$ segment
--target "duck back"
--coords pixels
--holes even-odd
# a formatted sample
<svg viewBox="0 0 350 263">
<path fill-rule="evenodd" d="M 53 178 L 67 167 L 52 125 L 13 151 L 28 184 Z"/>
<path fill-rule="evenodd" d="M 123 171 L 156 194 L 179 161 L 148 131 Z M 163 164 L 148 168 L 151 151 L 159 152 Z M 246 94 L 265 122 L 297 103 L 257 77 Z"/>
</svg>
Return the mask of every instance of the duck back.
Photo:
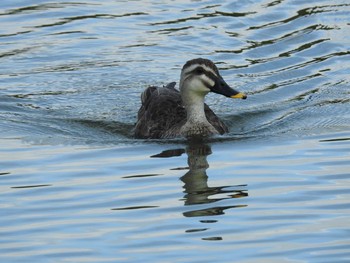
<svg viewBox="0 0 350 263">
<path fill-rule="evenodd" d="M 138 119 L 134 131 L 135 138 L 152 139 L 169 138 L 180 137 L 181 135 L 180 131 L 182 126 L 186 123 L 186 111 L 183 105 L 180 93 L 175 87 L 176 82 L 172 82 L 164 87 L 157 87 L 153 86 L 149 87 L 142 93 L 141 98 L 142 104 L 138 112 Z M 210 124 L 221 134 L 228 132 L 228 128 L 226 126 L 205 103 L 205 114 Z"/>
</svg>

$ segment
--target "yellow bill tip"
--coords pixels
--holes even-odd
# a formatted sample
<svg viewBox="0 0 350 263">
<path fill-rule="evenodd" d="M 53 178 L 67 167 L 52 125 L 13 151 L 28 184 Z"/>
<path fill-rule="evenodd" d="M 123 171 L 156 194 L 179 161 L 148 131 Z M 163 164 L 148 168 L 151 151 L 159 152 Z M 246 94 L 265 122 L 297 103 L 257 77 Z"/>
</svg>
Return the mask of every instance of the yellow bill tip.
<svg viewBox="0 0 350 263">
<path fill-rule="evenodd" d="M 231 96 L 231 98 L 246 99 L 247 97 L 247 95 L 243 93 L 239 92 L 241 93 L 239 93 L 235 95 Z"/>
</svg>

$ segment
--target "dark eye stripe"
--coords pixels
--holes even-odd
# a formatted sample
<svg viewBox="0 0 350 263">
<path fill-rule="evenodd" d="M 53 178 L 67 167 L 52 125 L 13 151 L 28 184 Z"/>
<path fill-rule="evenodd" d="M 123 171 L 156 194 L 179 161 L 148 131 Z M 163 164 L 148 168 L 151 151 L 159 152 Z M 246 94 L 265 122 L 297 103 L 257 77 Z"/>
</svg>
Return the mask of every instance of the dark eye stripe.
<svg viewBox="0 0 350 263">
<path fill-rule="evenodd" d="M 185 74 L 185 78 L 190 78 L 195 76 L 195 75 L 199 76 L 204 74 L 206 77 L 210 79 L 215 83 L 218 78 L 220 78 L 220 75 L 216 75 L 211 71 L 207 70 L 203 67 L 199 65 L 193 69 Z M 213 88 L 212 84 L 206 81 L 202 78 L 200 79 L 202 83 L 202 84 L 211 90 Z"/>
<path fill-rule="evenodd" d="M 218 77 L 210 71 L 208 71 L 204 68 L 200 66 L 199 66 L 195 68 L 191 71 L 185 74 L 188 76 L 189 75 L 196 74 L 199 70 L 200 72 L 200 74 L 204 74 L 209 78 L 213 80 L 215 83 L 215 79 L 219 78 Z"/>
</svg>

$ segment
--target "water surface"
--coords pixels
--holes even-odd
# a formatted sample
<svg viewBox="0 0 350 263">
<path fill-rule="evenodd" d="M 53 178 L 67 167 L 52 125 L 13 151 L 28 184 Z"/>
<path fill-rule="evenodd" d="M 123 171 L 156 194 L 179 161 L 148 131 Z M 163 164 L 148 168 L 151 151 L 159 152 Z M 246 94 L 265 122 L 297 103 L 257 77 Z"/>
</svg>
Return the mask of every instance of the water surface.
<svg viewBox="0 0 350 263">
<path fill-rule="evenodd" d="M 350 191 L 350 91 L 349 87 L 350 29 L 350 4 L 345 1 L 221 1 L 29 1 L 1 1 L 0 6 L 0 225 L 0 258 L 2 262 L 315 262 L 348 262 L 350 258 Z M 197 57 L 205 57 L 214 60 L 227 83 L 248 94 L 246 101 L 230 100 L 213 93 L 205 100 L 230 128 L 230 133 L 205 143 L 192 145 L 184 141 L 147 141 L 134 139 L 131 132 L 140 104 L 140 93 L 149 85 L 164 85 L 172 81 L 178 81 L 181 68 L 185 61 Z"/>
</svg>

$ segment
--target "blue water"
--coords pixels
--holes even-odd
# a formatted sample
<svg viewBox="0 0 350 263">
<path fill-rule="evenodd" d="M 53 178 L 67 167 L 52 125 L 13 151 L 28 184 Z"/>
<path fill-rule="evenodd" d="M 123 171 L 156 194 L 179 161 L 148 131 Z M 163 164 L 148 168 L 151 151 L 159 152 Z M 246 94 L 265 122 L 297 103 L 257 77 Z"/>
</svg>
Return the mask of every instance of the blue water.
<svg viewBox="0 0 350 263">
<path fill-rule="evenodd" d="M 346 1 L 235 1 L 41 1 L 0 1 L 0 262 L 350 262 L 350 74 L 350 4 Z M 162 85 L 179 80 L 181 67 L 188 59 L 204 57 L 214 60 L 225 79 L 230 85 L 248 94 L 248 100 L 233 100 L 211 93 L 205 101 L 230 128 L 230 133 L 205 143 L 192 145 L 182 140 L 160 141 L 135 140 L 131 135 L 140 103 L 140 93 L 149 85 Z"/>
</svg>

